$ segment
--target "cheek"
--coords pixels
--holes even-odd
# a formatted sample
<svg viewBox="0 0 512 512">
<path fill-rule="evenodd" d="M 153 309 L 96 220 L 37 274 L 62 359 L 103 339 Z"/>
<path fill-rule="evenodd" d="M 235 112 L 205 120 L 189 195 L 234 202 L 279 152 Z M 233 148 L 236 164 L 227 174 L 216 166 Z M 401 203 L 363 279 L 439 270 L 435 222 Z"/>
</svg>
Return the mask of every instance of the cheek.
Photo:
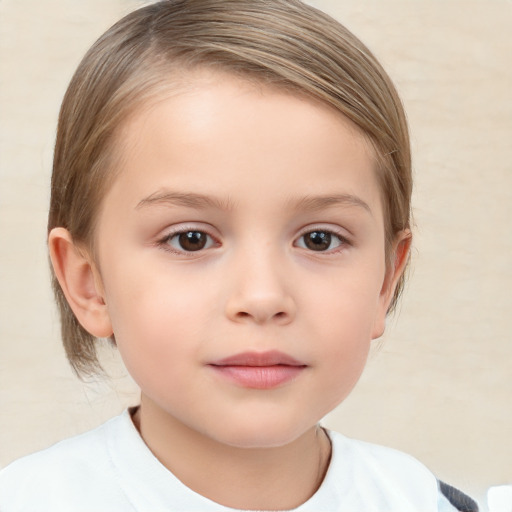
<svg viewBox="0 0 512 512">
<path fill-rule="evenodd" d="M 137 272 L 137 279 L 125 279 L 123 286 L 111 287 L 106 283 L 106 289 L 109 311 L 118 348 L 128 370 L 136 380 L 138 375 L 150 375 L 158 367 L 172 368 L 178 361 L 186 359 L 185 355 L 193 353 L 205 342 L 203 335 L 207 321 L 208 306 L 213 300 L 203 293 L 197 293 L 196 287 L 185 279 L 173 278 L 164 272 L 152 272 Z M 124 272 L 109 274 L 117 283 L 121 278 L 121 274 L 130 275 L 128 268 Z"/>
<path fill-rule="evenodd" d="M 308 303 L 303 306 L 313 313 L 308 316 L 310 324 L 308 331 L 315 333 L 315 355 L 325 366 L 329 386 L 336 387 L 355 384 L 363 369 L 368 355 L 375 323 L 379 313 L 379 300 L 384 271 L 384 264 L 380 269 L 379 265 L 365 268 L 364 272 L 341 276 L 330 281 L 329 285 L 317 289 L 315 294 L 310 294 Z"/>
<path fill-rule="evenodd" d="M 380 266 L 368 266 L 359 272 L 349 270 L 331 278 L 323 280 L 323 286 L 317 286 L 313 293 L 308 294 L 308 302 L 304 307 L 313 311 L 320 327 L 328 339 L 337 336 L 344 340 L 349 346 L 360 343 L 362 339 L 370 339 L 373 326 L 379 310 L 380 294 L 384 277 L 384 264 Z"/>
</svg>

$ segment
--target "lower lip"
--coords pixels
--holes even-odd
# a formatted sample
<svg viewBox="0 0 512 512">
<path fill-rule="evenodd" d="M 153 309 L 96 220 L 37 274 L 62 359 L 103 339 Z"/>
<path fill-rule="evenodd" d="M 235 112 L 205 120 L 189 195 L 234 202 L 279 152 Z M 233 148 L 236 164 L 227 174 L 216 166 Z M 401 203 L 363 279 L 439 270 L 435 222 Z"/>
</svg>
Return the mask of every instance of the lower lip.
<svg viewBox="0 0 512 512">
<path fill-rule="evenodd" d="M 261 366 L 218 365 L 212 365 L 211 368 L 223 377 L 242 387 L 257 389 L 270 389 L 278 387 L 287 383 L 295 379 L 306 367 L 304 366 L 283 365 Z"/>
</svg>

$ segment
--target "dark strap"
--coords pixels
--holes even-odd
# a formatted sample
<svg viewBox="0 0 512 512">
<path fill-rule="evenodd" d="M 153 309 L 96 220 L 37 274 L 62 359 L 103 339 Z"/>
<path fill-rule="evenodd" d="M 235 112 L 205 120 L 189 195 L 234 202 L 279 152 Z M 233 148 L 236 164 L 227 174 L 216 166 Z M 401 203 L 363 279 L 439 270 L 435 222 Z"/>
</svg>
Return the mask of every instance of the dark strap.
<svg viewBox="0 0 512 512">
<path fill-rule="evenodd" d="M 441 492 L 456 509 L 461 512 L 479 512 L 479 508 L 477 503 L 471 498 L 459 490 L 439 480 L 439 487 Z"/>
</svg>

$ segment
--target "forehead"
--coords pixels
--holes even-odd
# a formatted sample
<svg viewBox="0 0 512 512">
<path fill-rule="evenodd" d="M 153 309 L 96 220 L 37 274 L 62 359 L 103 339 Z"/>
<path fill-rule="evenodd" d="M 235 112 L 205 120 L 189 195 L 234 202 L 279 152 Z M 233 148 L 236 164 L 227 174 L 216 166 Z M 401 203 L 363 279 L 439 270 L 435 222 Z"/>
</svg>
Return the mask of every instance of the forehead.
<svg viewBox="0 0 512 512">
<path fill-rule="evenodd" d="M 298 117 L 306 115 L 310 118 L 305 126 L 311 125 L 315 118 L 323 117 L 326 122 L 328 118 L 335 124 L 341 124 L 363 143 L 370 155 L 375 156 L 374 148 L 365 132 L 330 103 L 320 99 L 307 90 L 302 88 L 297 84 L 287 83 L 280 79 L 262 77 L 255 73 L 241 71 L 237 73 L 210 65 L 202 64 L 189 67 L 179 65 L 155 69 L 156 76 L 152 77 L 143 95 L 137 95 L 132 107 L 126 109 L 128 116 L 124 117 L 117 130 L 117 141 L 121 143 L 128 140 L 134 131 L 138 131 L 142 123 L 156 117 L 164 104 L 168 113 L 174 111 L 176 120 L 187 121 L 186 114 L 196 114 L 201 110 L 206 114 L 215 108 L 219 111 L 231 107 L 231 114 L 246 100 L 259 107 L 278 103 L 292 105 Z M 293 130 L 292 119 L 288 111 L 289 121 L 286 132 Z M 266 112 L 270 120 L 274 114 L 271 107 Z M 282 114 L 282 109 L 275 110 L 275 118 Z M 246 118 L 247 123 L 252 119 Z M 250 107 L 247 101 L 245 106 Z"/>
<path fill-rule="evenodd" d="M 137 195 L 156 193 L 159 186 L 165 187 L 172 181 L 173 186 L 193 186 L 206 192 L 216 184 L 242 178 L 248 185 L 246 189 L 255 191 L 270 188 L 279 180 L 283 198 L 288 190 L 300 185 L 306 191 L 322 193 L 347 170 L 357 169 L 362 178 L 374 177 L 376 164 L 373 149 L 361 130 L 332 107 L 306 95 L 221 73 L 203 70 L 183 75 L 183 80 L 170 82 L 163 87 L 161 93 L 135 110 L 119 131 L 116 144 L 119 161 L 117 182 L 121 177 L 137 183 Z"/>
</svg>

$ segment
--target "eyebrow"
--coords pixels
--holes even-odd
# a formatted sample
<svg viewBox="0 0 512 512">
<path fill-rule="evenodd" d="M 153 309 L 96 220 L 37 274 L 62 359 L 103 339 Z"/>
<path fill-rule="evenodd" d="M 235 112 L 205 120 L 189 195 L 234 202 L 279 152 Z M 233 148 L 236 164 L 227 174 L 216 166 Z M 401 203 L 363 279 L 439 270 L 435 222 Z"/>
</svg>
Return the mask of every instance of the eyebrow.
<svg viewBox="0 0 512 512">
<path fill-rule="evenodd" d="M 372 215 L 372 210 L 366 202 L 357 196 L 350 194 L 333 194 L 335 195 L 315 196 L 307 196 L 301 199 L 294 205 L 297 210 L 314 211 L 321 210 L 326 208 L 338 206 L 353 206 L 362 208 Z"/>
<path fill-rule="evenodd" d="M 229 198 L 225 199 L 220 199 L 201 194 L 193 193 L 185 193 L 162 190 L 156 192 L 141 200 L 134 209 L 139 209 L 153 205 L 176 206 L 181 206 L 198 209 L 214 208 L 224 210 L 230 210 L 232 207 L 232 203 Z"/>
<path fill-rule="evenodd" d="M 175 206 L 181 206 L 198 209 L 203 209 L 212 208 L 224 210 L 232 210 L 233 204 L 229 198 L 221 199 L 202 194 L 160 190 L 141 200 L 135 208 L 138 209 L 154 205 Z M 336 195 L 314 196 L 307 196 L 302 198 L 297 201 L 289 201 L 294 209 L 305 211 L 316 211 L 331 207 L 342 206 L 352 206 L 362 208 L 372 215 L 371 209 L 367 203 L 357 196 L 350 194 L 334 194 Z"/>
</svg>

